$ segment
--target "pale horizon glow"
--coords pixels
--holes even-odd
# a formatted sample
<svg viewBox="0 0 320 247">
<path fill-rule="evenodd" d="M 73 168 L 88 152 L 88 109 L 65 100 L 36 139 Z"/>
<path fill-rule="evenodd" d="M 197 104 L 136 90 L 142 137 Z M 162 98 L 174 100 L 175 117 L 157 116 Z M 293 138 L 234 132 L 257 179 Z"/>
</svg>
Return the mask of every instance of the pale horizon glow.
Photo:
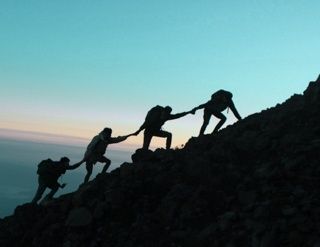
<svg viewBox="0 0 320 247">
<path fill-rule="evenodd" d="M 155 105 L 170 105 L 175 113 L 186 111 L 208 100 L 213 92 L 222 88 L 231 91 L 238 111 L 244 117 L 281 103 L 295 93 L 302 93 L 310 81 L 315 80 L 320 72 L 320 53 L 319 16 L 320 2 L 316 0 L 307 1 L 293 0 L 289 2 L 275 0 L 267 1 L 213 1 L 209 0 L 161 1 L 146 0 L 96 1 L 73 0 L 63 1 L 32 0 L 28 1 L 2 0 L 0 4 L 0 52 L 1 56 L 0 65 L 0 128 L 8 130 L 7 136 L 14 135 L 10 130 L 29 132 L 48 133 L 37 139 L 70 143 L 68 139 L 89 141 L 105 127 L 112 127 L 114 136 L 129 134 L 137 130 L 143 122 L 147 111 Z M 173 147 L 184 145 L 190 137 L 198 135 L 202 122 L 202 111 L 198 111 L 195 116 L 189 115 L 184 118 L 166 122 L 164 129 L 173 133 Z M 142 133 L 137 137 L 132 137 L 118 146 L 142 147 Z M 156 137 L 152 143 L 152 147 L 165 147 L 165 140 Z M 213 116 L 206 132 L 211 133 L 217 121 Z M 232 124 L 236 118 L 229 112 L 227 124 Z"/>
</svg>

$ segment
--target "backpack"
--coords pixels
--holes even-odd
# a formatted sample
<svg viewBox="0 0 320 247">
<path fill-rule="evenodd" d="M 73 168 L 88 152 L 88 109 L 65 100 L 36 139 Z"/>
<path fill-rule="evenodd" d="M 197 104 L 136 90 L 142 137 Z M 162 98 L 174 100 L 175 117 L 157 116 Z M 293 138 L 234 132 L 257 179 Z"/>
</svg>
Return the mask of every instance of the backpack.
<svg viewBox="0 0 320 247">
<path fill-rule="evenodd" d="M 87 150 L 92 152 L 92 150 L 93 152 L 100 141 L 100 136 L 98 135 L 96 135 L 91 141 L 88 145 L 87 148 Z"/>
<path fill-rule="evenodd" d="M 145 118 L 145 125 L 147 126 L 151 126 L 159 121 L 161 117 L 161 115 L 164 109 L 164 107 L 158 105 L 149 110 Z"/>
<path fill-rule="evenodd" d="M 213 99 L 220 98 L 225 97 L 223 98 L 231 99 L 232 97 L 232 93 L 229 92 L 225 90 L 221 89 L 211 95 L 212 100 Z"/>
<path fill-rule="evenodd" d="M 51 169 L 52 171 L 53 161 L 50 159 L 45 159 L 47 160 L 43 160 L 38 164 L 37 173 L 38 175 L 42 175 L 50 173 Z"/>
<path fill-rule="evenodd" d="M 227 98 L 225 99 L 231 100 L 233 96 L 231 92 L 224 90 L 220 89 L 222 90 L 219 90 L 212 94 L 211 99 L 212 100 L 219 100 L 223 98 Z"/>
</svg>

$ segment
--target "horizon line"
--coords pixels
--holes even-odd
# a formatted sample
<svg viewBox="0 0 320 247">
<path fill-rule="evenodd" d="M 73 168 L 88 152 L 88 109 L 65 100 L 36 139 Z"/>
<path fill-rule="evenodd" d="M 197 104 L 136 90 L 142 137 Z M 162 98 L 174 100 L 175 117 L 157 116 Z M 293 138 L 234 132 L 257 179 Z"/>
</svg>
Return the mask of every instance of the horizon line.
<svg viewBox="0 0 320 247">
<path fill-rule="evenodd" d="M 72 146 L 78 146 L 82 147 L 88 145 L 91 139 L 89 138 L 80 137 L 68 135 L 56 134 L 44 132 L 31 131 L 27 130 L 12 129 L 6 128 L 0 128 L 0 138 L 6 138 L 10 140 L 23 141 L 29 141 L 38 143 L 55 144 L 65 145 Z M 109 148 L 114 149 L 126 150 L 134 148 L 138 148 L 138 145 L 132 144 L 119 144 L 117 148 Z M 18 135 L 21 134 L 22 136 Z"/>
</svg>

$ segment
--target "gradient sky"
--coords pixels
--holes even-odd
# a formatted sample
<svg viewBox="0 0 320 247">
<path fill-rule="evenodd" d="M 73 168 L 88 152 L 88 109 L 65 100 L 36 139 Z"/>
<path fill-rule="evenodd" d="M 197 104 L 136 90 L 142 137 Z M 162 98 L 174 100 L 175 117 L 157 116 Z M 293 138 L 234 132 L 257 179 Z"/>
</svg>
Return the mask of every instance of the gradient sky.
<svg viewBox="0 0 320 247">
<path fill-rule="evenodd" d="M 320 31 L 319 0 L 269 0 L 218 1 L 214 0 L 120 0 L 116 1 L 100 0 L 0 0 L 0 106 L 0 128 L 24 130 L 79 137 L 90 138 L 106 126 L 113 127 L 115 136 L 135 131 L 143 122 L 146 112 L 154 105 L 172 105 L 173 113 L 187 110 L 207 101 L 212 93 L 221 88 L 232 91 L 235 103 L 241 115 L 246 116 L 281 102 L 295 93 L 302 93 L 309 81 L 315 80 L 320 72 Z M 163 127 L 174 134 L 173 145 L 180 145 L 190 137 L 198 134 L 202 119 L 202 111 L 198 111 L 196 115 L 169 122 Z M 128 139 L 127 143 L 141 143 L 141 136 Z M 211 132 L 216 122 L 213 118 L 206 132 Z M 164 140 L 158 139 L 153 144 L 164 146 Z M 228 113 L 230 124 L 234 121 L 232 113 Z"/>
</svg>

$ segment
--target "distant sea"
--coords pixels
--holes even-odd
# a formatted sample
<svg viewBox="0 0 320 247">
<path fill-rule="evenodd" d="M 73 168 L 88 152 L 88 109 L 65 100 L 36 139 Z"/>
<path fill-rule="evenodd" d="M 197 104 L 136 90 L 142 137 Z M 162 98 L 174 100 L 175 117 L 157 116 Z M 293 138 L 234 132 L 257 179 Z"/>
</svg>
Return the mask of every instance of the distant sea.
<svg viewBox="0 0 320 247">
<path fill-rule="evenodd" d="M 0 218 L 13 214 L 15 207 L 31 201 L 37 188 L 37 165 L 41 160 L 49 158 L 57 160 L 64 156 L 70 157 L 71 165 L 81 160 L 85 151 L 86 146 L 73 146 L 57 144 L 40 143 L 28 141 L 11 140 L 0 138 Z M 56 197 L 62 194 L 68 193 L 76 190 L 83 181 L 86 172 L 84 163 L 80 168 L 66 172 L 58 181 L 62 183 L 67 183 L 67 186 L 57 192 Z M 127 151 L 113 150 L 108 148 L 106 155 L 112 162 L 108 172 L 118 167 L 125 161 L 130 162 L 132 153 Z M 94 178 L 101 170 L 103 165 L 98 162 L 94 167 L 94 171 L 90 179 Z M 45 195 L 50 190 L 46 190 Z"/>
</svg>

